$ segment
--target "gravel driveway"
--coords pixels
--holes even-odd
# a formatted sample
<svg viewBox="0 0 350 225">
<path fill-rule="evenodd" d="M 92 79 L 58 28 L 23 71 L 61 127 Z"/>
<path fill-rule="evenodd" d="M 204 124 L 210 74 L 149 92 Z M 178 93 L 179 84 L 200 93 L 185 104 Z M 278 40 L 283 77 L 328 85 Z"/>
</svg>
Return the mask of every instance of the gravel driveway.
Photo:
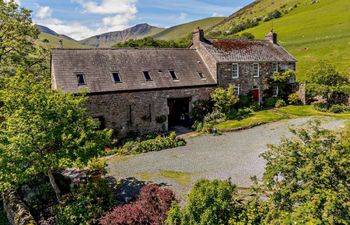
<svg viewBox="0 0 350 225">
<path fill-rule="evenodd" d="M 267 149 L 267 144 L 278 144 L 282 136 L 290 136 L 289 127 L 294 126 L 303 126 L 312 118 L 308 117 L 282 121 L 261 126 L 250 129 L 237 132 L 229 133 L 219 136 L 214 136 L 206 135 L 189 139 L 186 146 L 173 149 L 126 157 L 115 157 L 108 161 L 109 174 L 119 179 L 124 178 L 134 177 L 140 180 L 146 180 L 166 184 L 176 192 L 178 196 L 182 196 L 189 191 L 192 184 L 199 178 L 218 179 L 226 179 L 231 178 L 232 182 L 238 185 L 238 187 L 247 187 L 251 184 L 250 177 L 255 175 L 261 177 L 263 173 L 265 163 L 263 159 L 259 158 L 259 154 L 263 152 Z M 339 129 L 345 124 L 346 120 L 337 120 L 329 118 L 323 118 L 323 126 L 330 129 Z"/>
</svg>

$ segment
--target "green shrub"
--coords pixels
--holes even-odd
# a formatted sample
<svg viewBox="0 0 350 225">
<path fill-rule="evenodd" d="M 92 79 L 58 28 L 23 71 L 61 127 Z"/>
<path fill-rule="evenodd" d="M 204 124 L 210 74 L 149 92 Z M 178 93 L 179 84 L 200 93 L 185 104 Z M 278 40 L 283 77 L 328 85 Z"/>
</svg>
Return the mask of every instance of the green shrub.
<svg viewBox="0 0 350 225">
<path fill-rule="evenodd" d="M 333 105 L 329 108 L 329 112 L 335 113 L 339 113 L 350 112 L 350 107 L 345 105 Z"/>
<path fill-rule="evenodd" d="M 286 106 L 287 105 L 285 101 L 281 99 L 280 99 L 276 102 L 275 106 L 276 108 L 280 108 Z"/>
<path fill-rule="evenodd" d="M 193 130 L 199 132 L 200 132 L 204 129 L 203 128 L 204 123 L 200 121 L 195 121 L 195 122 L 192 127 Z"/>
<path fill-rule="evenodd" d="M 267 107 L 275 107 L 276 104 L 278 100 L 278 98 L 274 97 L 268 97 L 264 99 L 264 105 Z"/>
<path fill-rule="evenodd" d="M 191 116 L 194 121 L 203 121 L 204 117 L 211 112 L 212 112 L 213 104 L 210 100 L 199 100 L 195 102 L 191 112 Z"/>
<path fill-rule="evenodd" d="M 168 216 L 167 223 L 169 225 L 203 224 L 207 225 L 228 224 L 228 222 L 234 213 L 235 207 L 237 203 L 232 199 L 235 192 L 235 186 L 229 181 L 222 181 L 216 180 L 212 181 L 204 180 L 199 180 L 194 184 L 188 197 L 188 201 L 185 208 L 183 210 L 174 202 Z"/>
<path fill-rule="evenodd" d="M 252 101 L 252 96 L 250 95 L 241 95 L 240 94 L 239 99 L 238 105 L 242 107 L 247 107 L 251 105 Z"/>
<path fill-rule="evenodd" d="M 314 103 L 313 106 L 314 109 L 321 112 L 327 112 L 329 109 L 329 105 L 325 103 Z"/>
<path fill-rule="evenodd" d="M 257 103 L 253 103 L 250 107 L 250 110 L 254 112 L 260 111 L 261 109 L 261 105 Z"/>
<path fill-rule="evenodd" d="M 213 112 L 205 116 L 204 121 L 205 123 L 209 123 L 209 122 L 213 124 L 216 124 L 222 122 L 226 120 L 226 115 L 223 113 L 219 111 L 215 110 Z"/>
<path fill-rule="evenodd" d="M 162 116 L 157 116 L 156 118 L 156 122 L 160 124 L 161 124 L 167 121 L 167 116 L 165 115 L 160 115 Z"/>
<path fill-rule="evenodd" d="M 264 22 L 265 22 L 269 21 L 273 19 L 279 18 L 283 15 L 282 14 L 279 10 L 275 10 L 271 12 L 264 18 Z"/>
<path fill-rule="evenodd" d="M 302 103 L 302 102 L 299 96 L 297 95 L 299 94 L 293 93 L 289 95 L 288 98 L 288 103 L 291 105 L 301 105 Z"/>
<path fill-rule="evenodd" d="M 225 115 L 227 115 L 236 104 L 239 100 L 240 99 L 236 96 L 235 95 L 234 88 L 235 87 L 231 86 L 226 89 L 219 87 L 221 88 L 217 88 L 210 94 L 211 100 L 212 100 L 214 105 L 213 110 Z"/>
<path fill-rule="evenodd" d="M 79 189 L 66 196 L 62 203 L 55 208 L 56 216 L 56 225 L 83 225 L 96 224 L 98 219 L 106 212 L 112 208 L 114 204 L 112 192 L 105 180 L 100 180 L 96 181 L 89 181 L 87 185 L 82 187 Z"/>
<path fill-rule="evenodd" d="M 245 32 L 241 34 L 241 37 L 245 39 L 251 40 L 255 39 L 255 36 L 252 34 L 248 32 Z"/>
<path fill-rule="evenodd" d="M 151 139 L 143 141 L 133 141 L 127 142 L 124 146 L 119 149 L 118 153 L 129 154 L 144 153 L 154 151 L 160 151 L 166 149 L 173 148 L 181 146 L 183 146 L 187 143 L 182 139 L 178 139 L 176 138 L 176 134 L 177 133 L 173 132 L 168 136 L 164 136 L 160 135 L 155 138 L 156 139 Z"/>
</svg>

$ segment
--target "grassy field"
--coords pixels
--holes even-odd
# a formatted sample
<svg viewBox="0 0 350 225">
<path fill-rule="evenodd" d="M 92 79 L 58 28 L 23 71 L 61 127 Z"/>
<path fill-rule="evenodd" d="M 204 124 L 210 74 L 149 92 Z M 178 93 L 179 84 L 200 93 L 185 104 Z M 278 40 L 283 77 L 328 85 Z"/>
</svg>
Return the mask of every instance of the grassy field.
<svg viewBox="0 0 350 225">
<path fill-rule="evenodd" d="M 39 41 L 40 40 L 38 43 L 44 47 L 55 48 L 59 48 L 60 46 L 59 40 L 60 41 L 62 38 L 63 42 L 63 47 L 66 48 L 87 48 L 88 46 L 83 45 L 76 41 L 72 40 L 65 39 L 60 37 L 45 33 L 41 33 L 39 37 Z M 44 43 L 43 40 L 45 40 L 46 39 L 50 42 L 48 43 Z"/>
<path fill-rule="evenodd" d="M 228 130 L 241 129 L 247 128 L 255 126 L 272 122 L 276 122 L 285 119 L 290 119 L 299 117 L 318 116 L 323 116 L 330 117 L 338 119 L 346 119 L 350 120 L 350 114 L 343 114 L 327 113 L 316 111 L 312 106 L 309 105 L 305 106 L 289 106 L 281 108 L 268 110 L 264 110 L 252 113 L 249 117 L 241 120 L 229 120 L 219 124 L 214 127 L 224 130 Z"/>
<path fill-rule="evenodd" d="M 265 15 L 275 9 L 282 11 L 290 8 L 297 4 L 297 7 L 287 14 L 283 15 L 281 18 L 266 22 L 260 22 L 259 26 L 243 31 L 253 33 L 257 39 L 262 39 L 273 26 L 278 35 L 280 45 L 282 45 L 296 57 L 299 61 L 297 65 L 298 79 L 302 80 L 310 67 L 316 62 L 320 60 L 326 60 L 336 65 L 338 69 L 342 72 L 350 74 L 350 1 L 346 0 L 319 0 L 318 3 L 312 4 L 310 0 L 283 0 L 279 1 L 269 0 L 264 0 L 244 10 L 244 13 L 232 17 L 232 19 L 216 27 L 214 30 L 226 31 L 235 23 L 256 17 Z M 285 7 L 281 8 L 284 4 Z"/>
<path fill-rule="evenodd" d="M 163 40 L 174 40 L 178 39 L 183 38 L 191 34 L 192 31 L 198 27 L 199 27 L 205 30 L 215 25 L 224 20 L 224 17 L 210 17 L 212 18 L 208 18 L 187 23 L 172 27 L 169 28 L 153 36 L 155 38 Z"/>
<path fill-rule="evenodd" d="M 190 184 L 192 175 L 190 173 L 186 172 L 177 171 L 165 170 L 161 170 L 161 171 L 154 173 L 146 172 L 138 174 L 142 180 L 151 181 L 162 177 L 173 181 L 182 186 L 186 186 Z"/>
</svg>

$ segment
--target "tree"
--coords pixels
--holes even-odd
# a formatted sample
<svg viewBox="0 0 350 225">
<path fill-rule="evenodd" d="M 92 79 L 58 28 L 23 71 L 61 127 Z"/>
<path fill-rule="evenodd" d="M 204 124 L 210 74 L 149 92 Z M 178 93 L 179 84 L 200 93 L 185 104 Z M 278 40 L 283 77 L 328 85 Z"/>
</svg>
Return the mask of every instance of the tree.
<svg viewBox="0 0 350 225">
<path fill-rule="evenodd" d="M 192 188 L 188 197 L 188 201 L 185 208 L 181 210 L 177 203 L 173 203 L 172 208 L 170 209 L 167 221 L 167 225 L 207 225 L 228 224 L 230 218 L 234 215 L 238 205 L 238 202 L 233 199 L 235 191 L 235 186 L 229 181 L 220 181 L 218 180 L 210 181 L 202 179 L 196 182 Z"/>
<path fill-rule="evenodd" d="M 324 98 L 328 104 L 333 104 L 344 103 L 344 101 L 350 93 L 350 82 L 349 77 L 338 72 L 334 66 L 323 61 L 321 61 L 307 74 L 306 83 L 306 90 L 308 95 L 312 97 L 320 96 Z"/>
<path fill-rule="evenodd" d="M 350 147 L 349 132 L 341 135 L 338 133 L 321 128 L 318 123 L 309 126 L 311 127 L 292 130 L 296 137 L 291 139 L 285 139 L 278 145 L 270 145 L 268 151 L 261 155 L 267 162 L 263 179 L 265 185 L 271 193 L 269 200 L 270 209 L 266 219 L 266 224 L 348 224 L 350 220 Z"/>
<path fill-rule="evenodd" d="M 235 94 L 234 90 L 234 86 L 229 86 L 226 90 L 223 88 L 217 88 L 211 93 L 210 97 L 214 104 L 214 111 L 217 111 L 226 115 L 228 115 L 231 110 L 234 106 L 239 100 L 239 99 Z"/>
<path fill-rule="evenodd" d="M 270 82 L 271 86 L 278 89 L 278 96 L 276 97 L 280 97 L 286 99 L 288 95 L 288 84 L 291 79 L 295 79 L 295 71 L 291 70 L 289 70 L 282 73 L 278 72 L 275 72 L 273 76 L 269 79 L 269 84 Z"/>
<path fill-rule="evenodd" d="M 2 106 L 0 110 L 1 115 L 4 120 L 0 125 L 0 190 L 7 190 L 18 187 L 36 175 L 42 173 L 46 174 L 50 179 L 51 184 L 55 191 L 58 200 L 60 200 L 61 194 L 53 176 L 53 172 L 59 169 L 75 165 L 80 166 L 85 165 L 91 157 L 97 156 L 104 147 L 109 144 L 111 131 L 103 130 L 104 131 L 97 130 L 98 126 L 98 122 L 91 118 L 83 107 L 86 101 L 86 97 L 82 95 L 65 94 L 59 91 L 55 91 L 50 88 L 50 80 L 28 72 L 20 68 L 15 76 L 7 77 L 1 77 L 4 89 L 0 90 L 0 98 L 2 102 Z"/>
<path fill-rule="evenodd" d="M 127 41 L 114 45 L 113 48 L 123 48 L 127 47 L 132 48 L 184 48 L 188 46 L 189 44 L 188 40 L 181 39 L 177 41 L 172 40 L 168 41 L 155 39 L 152 37 L 146 37 L 142 39 L 131 39 Z"/>
<path fill-rule="evenodd" d="M 45 66 L 45 68 L 41 67 L 37 70 L 41 71 L 48 68 L 47 60 L 49 57 L 47 52 L 39 46 L 35 45 L 35 40 L 37 40 L 40 32 L 32 22 L 31 15 L 31 11 L 20 7 L 12 0 L 9 2 L 5 2 L 4 0 L 0 0 L 0 75 L 8 74 L 12 75 L 15 74 L 16 68 L 21 65 L 26 67 L 27 69 L 39 66 Z"/>
</svg>

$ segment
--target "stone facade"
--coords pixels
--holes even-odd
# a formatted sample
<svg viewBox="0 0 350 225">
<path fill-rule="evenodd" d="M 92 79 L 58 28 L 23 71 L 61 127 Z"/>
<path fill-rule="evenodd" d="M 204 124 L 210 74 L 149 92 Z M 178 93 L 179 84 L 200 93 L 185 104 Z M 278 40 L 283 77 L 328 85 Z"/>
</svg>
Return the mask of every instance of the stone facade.
<svg viewBox="0 0 350 225">
<path fill-rule="evenodd" d="M 52 85 L 54 89 L 61 89 L 68 92 L 78 93 L 82 88 L 87 89 L 89 99 L 86 106 L 93 117 L 99 118 L 103 127 L 112 128 L 117 132 L 117 136 L 124 136 L 131 132 L 144 133 L 169 130 L 169 125 L 174 126 L 186 124 L 182 121 L 190 121 L 190 114 L 193 103 L 200 99 L 208 99 L 212 91 L 217 87 L 227 87 L 231 84 L 236 85 L 238 94 L 245 95 L 252 91 L 253 100 L 260 103 L 262 102 L 264 90 L 269 89 L 268 81 L 276 69 L 281 72 L 289 70 L 295 70 L 296 59 L 278 44 L 277 35 L 272 31 L 266 36 L 266 40 L 210 40 L 205 38 L 203 29 L 196 29 L 192 34 L 192 43 L 190 48 L 182 49 L 81 49 L 57 49 L 52 51 Z M 239 77 L 233 77 L 233 64 L 237 65 Z M 156 118 L 167 116 L 167 122 L 160 123 Z M 83 78 L 83 82 L 77 81 L 78 75 Z M 119 78 L 117 82 L 113 77 L 116 73 Z M 259 73 L 254 74 L 258 69 Z"/>
<path fill-rule="evenodd" d="M 89 95 L 87 107 L 92 116 L 103 118 L 105 122 L 105 127 L 109 128 L 113 128 L 118 132 L 118 136 L 124 136 L 129 132 L 147 133 L 150 132 L 166 130 L 168 129 L 168 121 L 162 124 L 157 123 L 156 118 L 163 115 L 169 116 L 168 99 L 181 98 L 190 98 L 190 110 L 193 103 L 200 99 L 207 99 L 215 87 L 197 87 L 195 88 L 190 88 L 166 90 L 157 90 L 134 92 L 127 92 L 93 95 Z"/>
<path fill-rule="evenodd" d="M 233 62 L 227 63 L 220 63 L 218 66 L 218 85 L 225 88 L 230 85 L 234 85 L 239 88 L 239 94 L 245 95 L 249 93 L 252 89 L 258 88 L 262 94 L 264 90 L 270 89 L 268 82 L 269 78 L 274 75 L 273 66 L 274 63 L 268 62 L 261 62 L 257 63 L 253 62 Z M 275 63 L 278 67 L 278 71 L 281 72 L 289 70 L 295 70 L 295 63 Z M 259 64 L 259 77 L 254 77 L 253 72 L 253 64 Z M 233 64 L 238 64 L 238 77 L 233 77 Z"/>
</svg>

